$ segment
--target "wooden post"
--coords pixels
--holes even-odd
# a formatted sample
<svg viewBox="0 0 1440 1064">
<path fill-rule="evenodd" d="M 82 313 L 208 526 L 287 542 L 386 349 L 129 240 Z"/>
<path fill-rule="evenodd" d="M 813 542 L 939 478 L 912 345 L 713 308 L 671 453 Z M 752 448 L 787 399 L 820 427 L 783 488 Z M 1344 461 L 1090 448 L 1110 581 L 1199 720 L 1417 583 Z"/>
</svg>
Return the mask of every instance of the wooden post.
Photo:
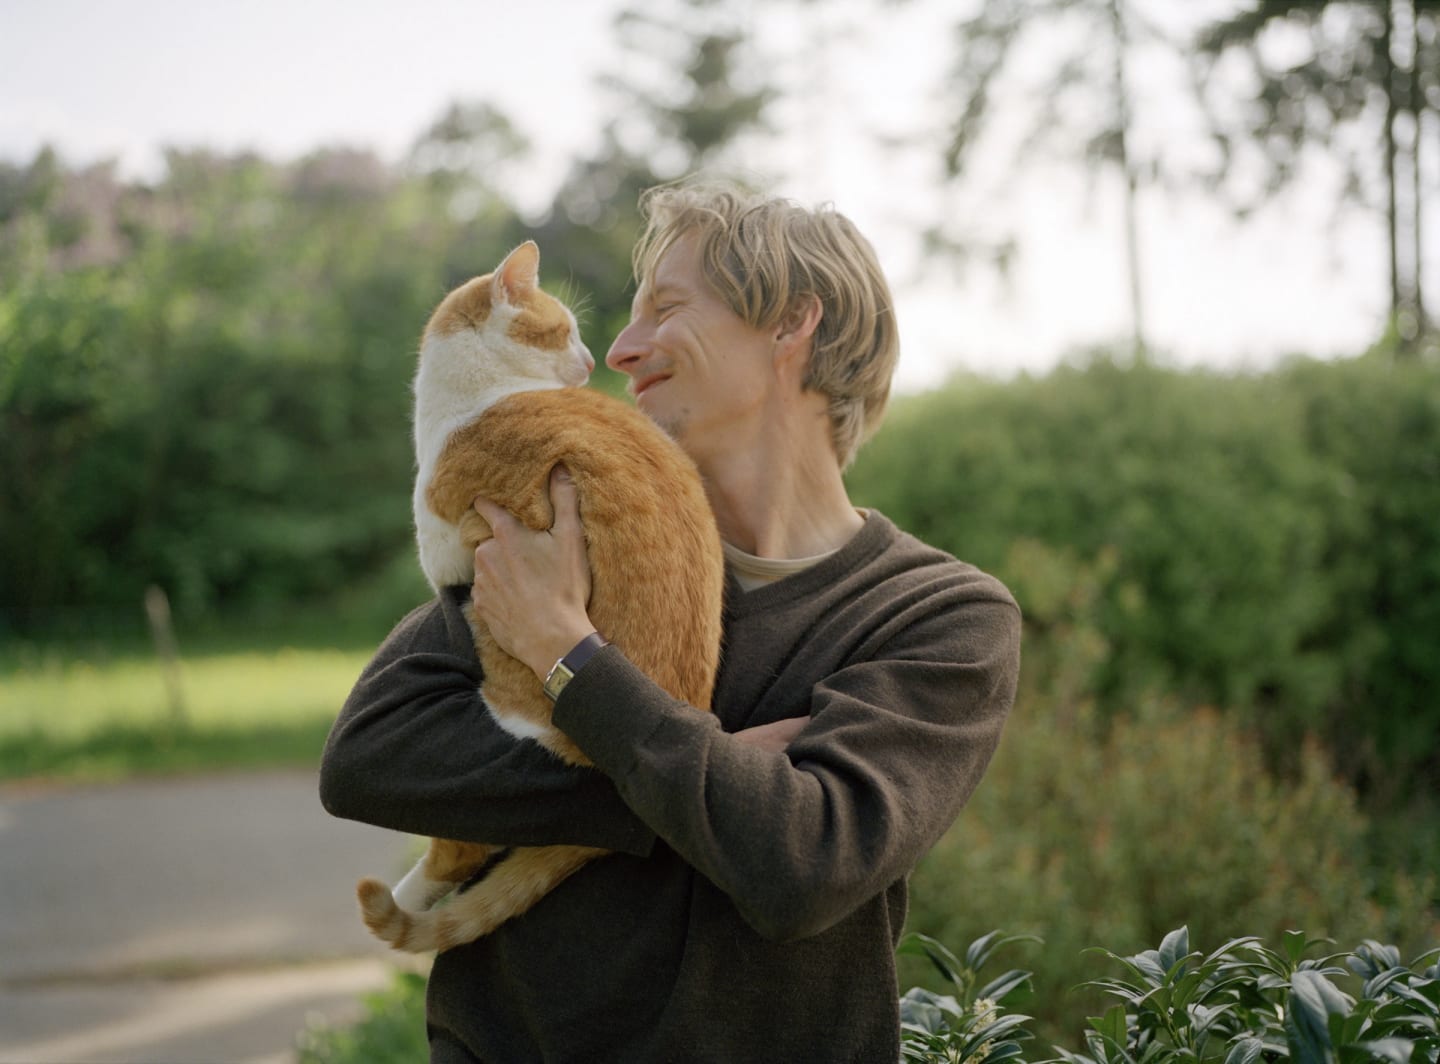
<svg viewBox="0 0 1440 1064">
<path fill-rule="evenodd" d="M 168 597 L 163 589 L 156 585 L 150 585 L 145 592 L 144 603 L 168 695 L 171 720 L 176 727 L 184 727 L 188 721 L 180 673 L 178 648 L 174 636 Z"/>
</svg>

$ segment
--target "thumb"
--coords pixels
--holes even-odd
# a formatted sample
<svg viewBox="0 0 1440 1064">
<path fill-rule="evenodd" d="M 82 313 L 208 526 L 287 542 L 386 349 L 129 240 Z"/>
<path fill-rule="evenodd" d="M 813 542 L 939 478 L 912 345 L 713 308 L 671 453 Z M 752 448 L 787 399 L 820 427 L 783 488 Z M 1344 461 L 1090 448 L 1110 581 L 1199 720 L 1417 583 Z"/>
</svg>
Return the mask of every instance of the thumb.
<svg viewBox="0 0 1440 1064">
<path fill-rule="evenodd" d="M 550 499 L 554 515 L 553 528 L 557 531 L 577 531 L 580 527 L 578 492 L 571 473 L 565 465 L 559 464 L 552 469 L 550 479 Z"/>
<path fill-rule="evenodd" d="M 472 508 L 493 527 L 507 515 L 506 511 L 496 503 L 483 496 L 476 496 L 472 501 Z"/>
</svg>

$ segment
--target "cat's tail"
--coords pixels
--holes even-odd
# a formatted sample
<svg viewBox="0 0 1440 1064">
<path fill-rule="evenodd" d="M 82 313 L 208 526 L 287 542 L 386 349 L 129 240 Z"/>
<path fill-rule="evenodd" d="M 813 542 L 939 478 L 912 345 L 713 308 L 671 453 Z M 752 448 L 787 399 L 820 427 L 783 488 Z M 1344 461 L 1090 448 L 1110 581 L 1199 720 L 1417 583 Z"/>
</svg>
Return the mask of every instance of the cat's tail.
<svg viewBox="0 0 1440 1064">
<path fill-rule="evenodd" d="M 479 882 L 453 898 L 448 905 L 419 913 L 400 908 L 389 888 L 377 879 L 362 879 L 356 888 L 364 922 L 373 934 L 395 948 L 409 952 L 442 951 L 474 940 L 493 931 L 500 924 L 527 911 L 550 890 L 589 861 L 609 851 L 585 847 L 555 846 L 515 849 Z"/>
<path fill-rule="evenodd" d="M 398 905 L 389 887 L 381 881 L 371 878 L 364 878 L 357 884 L 357 895 L 363 921 L 373 935 L 397 949 L 419 952 L 431 947 L 424 945 L 411 945 L 417 936 L 417 916 L 430 915 L 409 912 Z"/>
</svg>

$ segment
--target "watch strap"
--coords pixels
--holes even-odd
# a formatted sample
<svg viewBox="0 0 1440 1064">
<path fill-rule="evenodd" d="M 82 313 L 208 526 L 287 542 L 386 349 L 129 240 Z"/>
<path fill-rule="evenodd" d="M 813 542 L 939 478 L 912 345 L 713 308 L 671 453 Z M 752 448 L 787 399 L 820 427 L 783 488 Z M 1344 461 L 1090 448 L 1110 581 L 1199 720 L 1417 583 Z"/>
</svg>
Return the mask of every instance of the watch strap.
<svg viewBox="0 0 1440 1064">
<path fill-rule="evenodd" d="M 552 666 L 543 684 L 543 690 L 553 703 L 571 680 L 597 651 L 608 645 L 607 641 L 597 632 L 593 632 L 578 643 Z"/>
</svg>

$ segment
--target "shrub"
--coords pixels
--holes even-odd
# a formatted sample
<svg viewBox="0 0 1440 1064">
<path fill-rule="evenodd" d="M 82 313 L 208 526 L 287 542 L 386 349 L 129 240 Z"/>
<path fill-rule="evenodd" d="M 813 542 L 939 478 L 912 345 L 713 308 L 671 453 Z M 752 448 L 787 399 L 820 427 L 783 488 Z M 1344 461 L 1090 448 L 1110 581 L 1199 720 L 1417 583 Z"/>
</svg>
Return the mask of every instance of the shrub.
<svg viewBox="0 0 1440 1064">
<path fill-rule="evenodd" d="M 363 997 L 364 1018 L 354 1025 L 338 1027 L 322 1023 L 314 1023 L 297 1037 L 299 1064 L 409 1064 L 427 1059 L 429 1054 L 424 1016 L 425 998 L 425 976 L 405 971 L 396 973 L 389 987 Z"/>
<path fill-rule="evenodd" d="M 1282 783 L 1265 770 L 1256 742 L 1237 723 L 1209 710 L 1181 712 L 1156 701 L 1102 726 L 1087 709 L 1043 701 L 1018 708 L 989 774 L 956 824 L 912 876 L 911 928 L 944 941 L 966 941 L 997 925 L 1042 937 L 1050 946 L 1035 968 L 1037 1026 L 1053 1037 L 1096 1006 L 1095 992 L 1066 995 L 1084 979 L 1079 953 L 1097 941 L 1131 953 L 1183 922 L 1211 941 L 1251 934 L 1273 938 L 1298 925 L 1346 940 L 1380 936 L 1409 947 L 1440 936 L 1424 888 L 1397 874 L 1389 885 L 1373 880 L 1367 855 L 1367 825 L 1350 789 L 1334 780 L 1328 761 L 1314 743 L 1300 743 L 1298 778 Z"/>
<path fill-rule="evenodd" d="M 1289 753 L 1297 732 L 1314 732 L 1326 740 L 1347 775 L 1381 798 L 1396 800 L 1425 793 L 1440 762 L 1440 591 L 1440 392 L 1440 367 L 1433 363 L 1394 364 L 1374 357 L 1337 362 L 1300 361 L 1264 375 L 1230 376 L 1097 362 L 1011 382 L 959 380 L 938 391 L 897 401 L 885 429 L 860 456 L 847 479 L 856 502 L 880 508 L 909 530 L 1016 585 L 1027 577 L 1012 548 L 1023 539 L 1102 575 L 1094 605 L 1095 629 L 1108 647 L 1092 678 L 1103 711 L 1123 708 L 1159 688 L 1188 701 L 1244 712 L 1275 755 Z"/>
<path fill-rule="evenodd" d="M 1188 927 L 1167 933 L 1157 948 L 1122 957 L 1104 949 L 1094 950 L 1121 967 L 1122 974 L 1090 984 L 1119 1002 L 1089 1020 L 1080 1035 L 1084 1053 L 1056 1045 L 1052 1055 L 1032 1053 L 1028 1059 L 1057 1064 L 1138 1064 L 1153 1061 L 1213 1061 L 1240 1064 L 1287 1059 L 1309 1064 L 1385 1061 L 1407 1064 L 1440 1060 L 1440 950 L 1433 950 L 1406 966 L 1397 949 L 1368 939 L 1352 952 L 1307 957 L 1318 943 L 1297 931 L 1283 933 L 1279 951 L 1252 937 L 1231 940 L 1207 956 L 1191 949 Z M 1005 998 L 1025 982 L 1026 972 L 1012 970 L 986 986 L 996 988 L 995 997 L 969 994 L 998 934 L 993 931 L 972 944 L 963 963 L 936 941 L 924 938 L 902 942 L 902 950 L 925 953 L 959 993 L 958 999 L 915 988 L 902 998 L 902 1059 L 927 1064 L 966 1064 L 1023 1059 L 1029 1016 L 1004 1012 Z"/>
</svg>

